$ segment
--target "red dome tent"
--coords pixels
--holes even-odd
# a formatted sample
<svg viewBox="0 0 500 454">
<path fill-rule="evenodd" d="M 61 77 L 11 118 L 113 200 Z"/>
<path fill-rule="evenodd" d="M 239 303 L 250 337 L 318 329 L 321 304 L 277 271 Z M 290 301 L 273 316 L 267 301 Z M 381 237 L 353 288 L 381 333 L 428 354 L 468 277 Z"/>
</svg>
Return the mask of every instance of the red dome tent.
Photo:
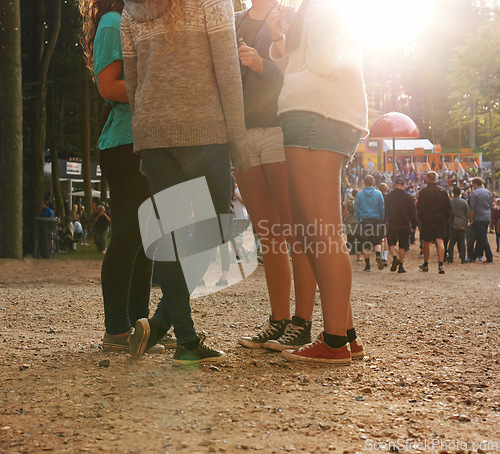
<svg viewBox="0 0 500 454">
<path fill-rule="evenodd" d="M 396 173 L 396 148 L 395 143 L 396 139 L 420 138 L 420 136 L 418 128 L 413 120 L 406 115 L 398 112 L 391 112 L 384 115 L 380 118 L 372 125 L 368 139 L 392 139 L 393 143 L 393 182 L 395 181 Z"/>
</svg>

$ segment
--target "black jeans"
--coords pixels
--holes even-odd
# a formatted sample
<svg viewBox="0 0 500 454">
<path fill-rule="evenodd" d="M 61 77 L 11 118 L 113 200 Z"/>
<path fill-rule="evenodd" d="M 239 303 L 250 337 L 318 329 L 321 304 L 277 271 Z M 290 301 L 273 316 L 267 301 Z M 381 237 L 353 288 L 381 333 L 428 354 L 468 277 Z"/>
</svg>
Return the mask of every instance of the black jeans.
<svg viewBox="0 0 500 454">
<path fill-rule="evenodd" d="M 138 208 L 150 195 L 147 179 L 139 171 L 140 158 L 134 152 L 131 144 L 100 151 L 100 166 L 109 184 L 112 227 L 111 240 L 102 264 L 101 275 L 105 314 L 106 332 L 111 335 L 126 333 L 138 318 L 148 317 L 151 286 L 152 261 L 147 258 L 143 250 L 138 218 Z"/>
<path fill-rule="evenodd" d="M 459 256 L 462 261 L 465 260 L 466 253 L 465 236 L 465 229 L 458 229 L 450 228 L 450 239 L 448 249 L 447 251 L 449 260 L 453 260 L 454 252 L 454 247 L 456 243 L 458 248 Z"/>
<path fill-rule="evenodd" d="M 233 191 L 233 183 L 230 166 L 229 149 L 227 144 L 214 144 L 199 146 L 154 149 L 141 151 L 141 156 L 151 191 L 153 196 L 166 189 L 197 178 L 205 177 L 216 214 L 231 213 L 231 203 Z M 163 294 L 153 317 L 160 321 L 163 331 L 169 329 L 173 325 L 178 344 L 184 345 L 198 338 L 191 315 L 190 302 L 190 292 L 184 276 L 181 263 L 177 261 L 155 261 L 158 272 L 158 276 Z M 169 212 L 169 216 L 176 217 L 176 212 Z"/>
</svg>

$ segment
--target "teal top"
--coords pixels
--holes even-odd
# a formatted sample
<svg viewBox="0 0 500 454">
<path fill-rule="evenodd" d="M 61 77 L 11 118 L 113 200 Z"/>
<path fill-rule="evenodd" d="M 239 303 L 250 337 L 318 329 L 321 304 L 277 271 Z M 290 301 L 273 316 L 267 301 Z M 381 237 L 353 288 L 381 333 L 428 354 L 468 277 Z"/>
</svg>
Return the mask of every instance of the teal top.
<svg viewBox="0 0 500 454">
<path fill-rule="evenodd" d="M 121 15 L 116 12 L 109 12 L 102 16 L 97 29 L 94 42 L 93 56 L 94 72 L 96 76 L 106 67 L 117 60 L 123 60 L 121 44 L 120 29 Z M 97 147 L 102 150 L 133 143 L 131 123 L 132 114 L 128 103 L 115 102 L 98 141 Z M 124 79 L 123 71 L 120 79 Z"/>
</svg>

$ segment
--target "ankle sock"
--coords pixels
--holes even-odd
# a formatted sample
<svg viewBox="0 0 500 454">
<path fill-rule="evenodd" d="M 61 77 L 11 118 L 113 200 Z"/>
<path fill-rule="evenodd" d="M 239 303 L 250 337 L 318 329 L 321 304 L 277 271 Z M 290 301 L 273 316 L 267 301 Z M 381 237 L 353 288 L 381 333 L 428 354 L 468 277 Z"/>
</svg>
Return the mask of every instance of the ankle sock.
<svg viewBox="0 0 500 454">
<path fill-rule="evenodd" d="M 368 258 L 369 259 L 365 259 L 365 263 L 367 267 L 368 266 L 369 268 L 370 264 L 370 259 Z"/>
<path fill-rule="evenodd" d="M 353 342 L 357 337 L 357 335 L 354 328 L 347 330 L 347 339 L 349 343 Z"/>
<path fill-rule="evenodd" d="M 329 334 L 325 332 L 323 332 L 323 338 L 326 344 L 332 348 L 340 348 L 344 346 L 348 342 L 347 337 L 348 336 L 340 336 Z"/>
<path fill-rule="evenodd" d="M 388 256 L 388 251 L 384 251 L 383 254 L 383 259 L 386 260 L 387 260 Z"/>
<path fill-rule="evenodd" d="M 300 317 L 296 316 L 292 316 L 292 318 L 291 323 L 296 326 L 304 326 L 306 322 L 306 320 Z"/>
<path fill-rule="evenodd" d="M 381 257 L 381 252 L 376 252 L 376 257 L 379 258 Z"/>
<path fill-rule="evenodd" d="M 423 262 L 423 266 L 428 266 L 428 262 Z"/>
<path fill-rule="evenodd" d="M 438 265 L 439 267 L 443 266 L 443 262 L 439 262 Z"/>
</svg>

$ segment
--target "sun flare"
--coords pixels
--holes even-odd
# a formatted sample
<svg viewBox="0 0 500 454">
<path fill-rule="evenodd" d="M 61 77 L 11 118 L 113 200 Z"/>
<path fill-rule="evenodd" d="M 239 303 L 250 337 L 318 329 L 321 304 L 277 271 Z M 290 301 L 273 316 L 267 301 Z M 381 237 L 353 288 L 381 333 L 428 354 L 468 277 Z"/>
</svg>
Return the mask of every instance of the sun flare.
<svg viewBox="0 0 500 454">
<path fill-rule="evenodd" d="M 381 48 L 390 46 L 399 45 L 406 47 L 411 47 L 419 34 L 426 33 L 435 0 L 361 0 L 358 2 L 346 2 L 352 6 L 355 4 L 360 8 L 357 12 L 359 31 L 365 45 Z"/>
</svg>

